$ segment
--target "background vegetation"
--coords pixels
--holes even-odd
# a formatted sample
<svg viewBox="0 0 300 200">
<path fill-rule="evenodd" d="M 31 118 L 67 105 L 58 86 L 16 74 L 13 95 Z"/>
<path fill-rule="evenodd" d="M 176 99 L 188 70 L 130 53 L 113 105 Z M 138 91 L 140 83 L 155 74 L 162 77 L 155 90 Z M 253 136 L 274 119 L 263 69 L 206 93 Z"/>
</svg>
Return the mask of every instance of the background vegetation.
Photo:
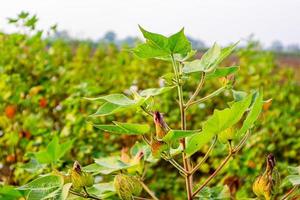
<svg viewBox="0 0 300 200">
<path fill-rule="evenodd" d="M 23 196 L 11 187 L 25 184 L 42 173 L 48 172 L 47 161 L 43 160 L 43 153 L 51 140 L 56 136 L 64 148 L 59 157 L 61 161 L 52 163 L 53 167 L 60 169 L 70 168 L 75 159 L 85 166 L 92 163 L 94 158 L 110 155 L 119 155 L 122 148 L 134 145 L 137 138 L 133 136 L 116 137 L 93 127 L 89 122 L 88 115 L 94 112 L 97 106 L 82 98 L 112 93 L 127 93 L 131 90 L 137 91 L 150 87 L 161 87 L 164 81 L 152 82 L 170 70 L 171 66 L 162 61 L 136 59 L 128 50 L 128 46 L 119 47 L 112 43 L 105 42 L 96 44 L 86 41 L 67 40 L 42 36 L 47 34 L 35 30 L 35 17 L 20 16 L 17 21 L 9 21 L 19 26 L 20 32 L 10 34 L 0 33 L 0 183 L 0 199 L 16 199 Z M 297 166 L 300 162 L 299 156 L 300 148 L 300 95 L 299 80 L 295 77 L 299 72 L 299 66 L 286 66 L 294 62 L 284 62 L 271 52 L 262 50 L 258 41 L 249 40 L 247 46 L 239 49 L 233 56 L 226 60 L 225 64 L 229 63 L 239 65 L 240 69 L 235 78 L 238 89 L 243 90 L 249 90 L 253 88 L 264 88 L 264 99 L 272 99 L 265 105 L 263 114 L 258 121 L 252 136 L 243 152 L 226 167 L 226 174 L 218 177 L 212 185 L 227 184 L 232 194 L 238 197 L 253 197 L 251 186 L 255 178 L 263 168 L 264 158 L 269 153 L 274 153 L 278 163 L 277 167 L 283 177 L 288 174 L 287 165 Z M 161 199 L 180 199 L 185 195 L 183 179 L 179 179 L 176 169 L 161 160 L 152 168 L 147 171 L 146 178 L 149 187 L 153 189 Z M 187 116 L 187 125 L 193 129 L 199 128 L 205 116 L 209 116 L 216 107 L 221 109 L 225 107 L 223 99 L 230 99 L 230 95 L 225 92 L 209 102 L 192 107 Z M 176 105 L 176 94 L 167 93 L 162 95 L 160 99 L 155 99 L 155 105 L 164 115 L 170 126 L 179 128 L 178 119 L 180 114 L 177 109 L 173 109 Z M 97 119 L 102 123 L 108 123 L 113 120 L 120 121 L 125 118 L 136 121 L 143 115 L 136 115 L 133 111 L 128 113 Z M 219 163 L 220 159 L 209 159 L 207 163 L 199 169 L 203 175 L 211 173 Z M 220 87 L 222 83 L 221 82 L 208 82 L 204 87 L 200 95 L 205 96 L 211 91 Z M 214 158 L 224 156 L 224 146 L 219 143 L 213 153 Z M 195 87 L 199 79 L 196 75 L 187 81 L 187 87 Z M 144 116 L 143 121 L 154 123 Z M 97 176 L 98 180 L 102 180 L 101 174 Z M 200 159 L 203 154 L 199 151 L 198 155 Z M 175 101 L 164 101 L 170 98 Z M 300 59 L 296 54 L 295 59 Z M 54 27 L 48 31 L 54 31 Z M 185 92 L 185 96 L 191 95 Z"/>
</svg>

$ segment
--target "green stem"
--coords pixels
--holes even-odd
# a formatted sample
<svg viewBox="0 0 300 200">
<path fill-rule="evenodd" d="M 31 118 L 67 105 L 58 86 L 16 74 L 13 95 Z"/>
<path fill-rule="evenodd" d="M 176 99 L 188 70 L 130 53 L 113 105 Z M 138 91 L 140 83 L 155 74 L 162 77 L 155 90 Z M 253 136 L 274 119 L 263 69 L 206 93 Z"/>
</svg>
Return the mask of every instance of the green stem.
<svg viewBox="0 0 300 200">
<path fill-rule="evenodd" d="M 144 182 L 140 181 L 140 183 L 146 192 L 150 195 L 152 199 L 157 200 L 159 200 L 155 195 L 148 187 Z"/>
<path fill-rule="evenodd" d="M 169 157 L 163 154 L 161 154 L 161 157 L 165 160 L 171 163 L 175 168 L 186 176 L 188 174 L 189 174 L 183 167 L 172 158 L 167 158 Z"/>
<path fill-rule="evenodd" d="M 101 200 L 101 198 L 94 196 L 90 195 L 86 190 L 84 187 L 85 194 L 82 194 L 82 193 L 71 190 L 69 192 L 74 195 L 85 198 L 89 199 L 100 200 Z"/>
<path fill-rule="evenodd" d="M 205 72 L 202 72 L 201 77 L 201 79 L 194 93 L 191 97 L 186 104 L 187 105 L 188 105 L 192 102 L 193 102 L 195 98 L 196 98 L 204 84 L 205 76 Z"/>
<path fill-rule="evenodd" d="M 281 199 L 281 200 L 285 200 L 289 198 L 288 197 L 299 187 L 297 185 L 295 186 L 286 193 Z"/>
<path fill-rule="evenodd" d="M 181 82 L 180 83 L 178 72 L 182 71 L 180 70 L 179 70 L 173 55 L 171 55 L 173 68 L 177 84 L 178 96 L 179 100 L 179 104 L 181 119 L 181 128 L 182 130 L 186 130 L 186 120 L 184 103 L 183 98 L 183 92 Z M 185 138 L 184 138 L 180 140 L 180 142 L 183 148 L 182 154 L 182 158 L 185 171 L 189 172 L 190 168 L 190 161 L 187 157 L 184 151 L 186 147 L 185 144 Z M 187 194 L 188 200 L 192 200 L 192 176 L 191 174 L 187 174 L 185 177 Z"/>
<path fill-rule="evenodd" d="M 188 103 L 185 105 L 185 109 L 186 109 L 192 105 L 199 103 L 201 103 L 209 99 L 218 95 L 222 92 L 226 90 L 226 88 L 228 87 L 224 86 L 222 87 L 210 94 L 198 100 L 193 101 Z"/>
<path fill-rule="evenodd" d="M 234 148 L 233 148 L 230 146 L 228 155 L 225 158 L 217 168 L 214 172 L 214 173 L 209 176 L 202 185 L 197 188 L 193 193 L 193 197 L 197 195 L 197 193 L 201 191 L 215 176 L 219 173 L 228 162 L 232 156 L 236 154 L 243 146 L 248 138 L 250 134 L 250 131 L 248 131 L 243 137 L 240 141 L 238 145 Z"/>
<path fill-rule="evenodd" d="M 212 144 L 211 145 L 203 158 L 193 169 L 190 173 L 193 174 L 197 171 L 202 164 L 206 161 L 210 153 L 213 149 L 216 143 L 217 139 L 217 137 L 215 137 Z"/>
</svg>

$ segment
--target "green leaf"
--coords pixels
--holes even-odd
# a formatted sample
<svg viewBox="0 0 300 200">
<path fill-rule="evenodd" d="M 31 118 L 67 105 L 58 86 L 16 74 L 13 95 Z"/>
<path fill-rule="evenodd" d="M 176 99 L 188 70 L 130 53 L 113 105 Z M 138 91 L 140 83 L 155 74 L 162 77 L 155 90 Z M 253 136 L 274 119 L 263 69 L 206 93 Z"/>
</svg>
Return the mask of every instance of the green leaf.
<svg viewBox="0 0 300 200">
<path fill-rule="evenodd" d="M 104 199 L 109 197 L 115 194 L 115 189 L 113 183 L 114 182 L 110 182 L 106 183 L 100 183 L 93 185 L 93 187 L 88 188 L 88 191 L 89 193 L 94 195 L 100 198 L 102 198 Z"/>
<path fill-rule="evenodd" d="M 94 125 L 95 127 L 100 129 L 104 131 L 121 134 L 134 135 L 140 135 L 148 133 L 150 130 L 150 126 L 146 124 L 134 124 L 128 123 L 112 122 L 116 125 Z"/>
<path fill-rule="evenodd" d="M 207 74 L 206 77 L 207 80 L 212 79 L 224 77 L 234 73 L 238 71 L 239 70 L 239 66 L 232 66 L 228 67 L 222 67 L 216 68 L 216 70 L 212 72 Z"/>
<path fill-rule="evenodd" d="M 160 34 L 154 33 L 147 31 L 139 25 L 139 28 L 142 33 L 144 37 L 147 41 L 147 43 L 149 43 L 155 47 L 155 48 L 163 50 L 170 53 L 170 50 L 168 46 L 168 38 Z"/>
<path fill-rule="evenodd" d="M 156 96 L 169 91 L 173 89 L 175 87 L 163 87 L 161 88 L 151 88 L 144 90 L 140 92 L 140 95 L 144 97 L 155 96 Z"/>
<path fill-rule="evenodd" d="M 199 133 L 199 131 L 197 130 L 170 130 L 162 139 L 163 141 L 168 142 L 177 140 L 183 138 L 190 136 L 194 134 Z"/>
<path fill-rule="evenodd" d="M 23 196 L 22 195 L 17 189 L 12 186 L 8 185 L 0 185 L 0 200 L 14 200 L 19 199 Z"/>
<path fill-rule="evenodd" d="M 123 94 L 112 94 L 108 95 L 94 98 L 85 98 L 85 99 L 93 101 L 101 100 L 117 105 L 122 106 L 126 106 L 133 105 L 137 102 L 134 100 L 130 99 L 126 96 Z"/>
<path fill-rule="evenodd" d="M 215 64 L 216 65 L 220 64 L 223 60 L 229 56 L 235 49 L 239 42 L 237 42 L 227 47 L 222 49 L 220 54 Z"/>
<path fill-rule="evenodd" d="M 295 175 L 293 174 L 299 174 L 300 176 L 300 166 L 295 167 L 289 166 L 288 165 L 288 170 L 289 174 Z"/>
<path fill-rule="evenodd" d="M 247 110 L 251 103 L 252 97 L 253 95 L 251 94 L 241 101 L 233 103 L 231 107 L 223 110 L 215 110 L 213 114 L 208 120 L 204 122 L 202 130 L 199 134 L 195 134 L 190 137 L 188 137 L 187 144 L 186 152 L 189 156 L 193 154 L 198 150 L 205 144 L 210 141 L 213 137 L 221 132 L 237 123 L 242 117 L 246 110 Z"/>
<path fill-rule="evenodd" d="M 184 33 L 184 29 L 183 28 L 178 32 L 174 34 L 169 37 L 164 36 L 160 34 L 150 32 L 139 26 L 140 29 L 143 35 L 146 40 L 146 43 L 138 45 L 137 47 L 133 49 L 133 52 L 138 56 L 142 58 L 155 58 L 164 60 L 168 60 L 172 57 L 170 56 L 172 55 L 177 58 L 179 58 L 178 57 L 182 59 L 186 57 L 186 56 L 190 56 L 191 50 L 191 44 L 187 38 Z"/>
<path fill-rule="evenodd" d="M 62 187 L 63 185 L 63 180 L 60 176 L 52 175 L 46 175 L 48 176 L 43 176 L 36 179 L 18 188 L 20 190 L 49 190 L 47 189 Z"/>
<path fill-rule="evenodd" d="M 225 186 L 219 186 L 211 188 L 207 187 L 203 188 L 204 189 L 200 191 L 198 195 L 199 199 L 214 200 L 220 200 L 231 199 L 230 191 L 228 186 L 227 185 Z"/>
<path fill-rule="evenodd" d="M 129 163 L 125 163 L 120 160 L 120 158 L 116 156 L 112 156 L 112 157 L 101 158 L 95 159 L 95 163 L 101 166 L 97 169 L 97 165 L 93 165 L 93 169 L 95 170 L 100 170 L 96 173 L 108 174 L 121 170 L 127 169 L 129 168 L 137 165 L 137 163 L 131 164 Z"/>
<path fill-rule="evenodd" d="M 26 198 L 26 200 L 42 200 L 49 199 L 48 196 L 52 198 L 57 196 L 57 194 L 60 189 L 61 188 L 56 187 L 55 188 L 51 188 L 42 190 L 30 190 Z"/>
<path fill-rule="evenodd" d="M 102 174 L 106 175 L 110 174 L 115 171 L 117 170 L 109 168 L 108 168 L 100 165 L 96 163 L 92 163 L 94 164 L 91 164 L 87 166 L 83 167 L 84 171 L 91 173 L 93 173 L 93 175 Z"/>
<path fill-rule="evenodd" d="M 206 73 L 213 72 L 220 63 L 233 52 L 238 43 L 236 43 L 227 47 L 222 49 L 219 45 L 215 43 L 201 58 L 200 60 L 198 59 L 191 62 L 185 62 L 185 65 L 183 69 L 183 72 L 187 74 L 201 71 Z"/>
<path fill-rule="evenodd" d="M 149 132 L 150 130 L 150 126 L 147 124 L 140 124 L 124 123 L 114 121 L 113 123 L 122 128 L 126 130 L 127 130 L 127 132 L 139 135 L 140 134 L 145 134 Z"/>
<path fill-rule="evenodd" d="M 232 90 L 232 94 L 233 94 L 234 101 L 239 101 L 243 99 L 247 96 L 247 93 L 243 91 L 240 91 Z"/>
<path fill-rule="evenodd" d="M 192 49 L 191 48 L 191 44 L 187 38 L 184 33 L 184 28 L 181 29 L 181 30 L 173 35 L 171 35 L 168 39 L 168 45 L 169 49 L 172 53 L 173 54 L 187 55 Z"/>
<path fill-rule="evenodd" d="M 55 136 L 52 140 L 47 146 L 46 150 L 42 150 L 34 154 L 38 162 L 42 164 L 48 164 L 57 162 L 64 154 L 72 148 L 72 143 L 73 145 L 74 140 L 70 140 L 64 143 L 60 144 L 59 145 L 59 140 L 57 136 Z"/>
<path fill-rule="evenodd" d="M 250 110 L 248 114 L 247 115 L 246 119 L 245 119 L 241 128 L 237 133 L 238 136 L 244 135 L 246 131 L 250 128 L 251 128 L 254 123 L 257 119 L 261 112 L 263 105 L 263 92 L 261 91 L 259 92 L 255 92 L 253 96 L 255 97 Z"/>
<path fill-rule="evenodd" d="M 208 73 L 209 72 L 214 70 L 216 66 L 215 64 L 217 61 L 221 53 L 221 47 L 217 44 L 216 43 L 201 57 L 200 61 L 199 59 L 197 59 L 191 62 L 185 62 L 184 64 L 183 72 L 187 74 L 200 71 Z"/>
<path fill-rule="evenodd" d="M 139 44 L 134 48 L 133 53 L 137 56 L 141 58 L 147 58 L 145 59 L 152 58 L 158 58 L 160 57 L 165 58 L 170 57 L 170 53 L 160 49 L 155 48 L 155 47 L 148 44 Z"/>
<path fill-rule="evenodd" d="M 136 97 L 136 99 L 131 99 L 126 96 L 122 94 L 111 94 L 109 95 L 103 96 L 95 98 L 85 98 L 85 99 L 93 101 L 105 101 L 98 109 L 95 114 L 90 115 L 90 117 L 93 117 L 104 116 L 112 114 L 123 111 L 128 109 L 132 109 L 138 107 L 143 104 L 146 100 L 146 98 L 139 96 Z"/>
<path fill-rule="evenodd" d="M 286 177 L 288 178 L 287 179 L 295 186 L 296 185 L 300 185 L 300 175 L 290 175 Z"/>
</svg>

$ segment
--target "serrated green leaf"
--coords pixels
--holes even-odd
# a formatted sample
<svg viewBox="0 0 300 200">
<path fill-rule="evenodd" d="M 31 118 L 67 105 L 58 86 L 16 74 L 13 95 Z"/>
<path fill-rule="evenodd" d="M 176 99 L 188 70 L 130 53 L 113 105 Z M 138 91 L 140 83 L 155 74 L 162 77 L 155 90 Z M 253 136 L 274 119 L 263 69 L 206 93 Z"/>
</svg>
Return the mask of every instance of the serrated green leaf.
<svg viewBox="0 0 300 200">
<path fill-rule="evenodd" d="M 152 96 L 156 96 L 169 91 L 173 89 L 175 87 L 163 87 L 161 88 L 151 88 L 144 90 L 140 92 L 140 95 L 146 97 Z"/>
<path fill-rule="evenodd" d="M 239 66 L 231 66 L 229 67 L 222 67 L 216 68 L 216 70 L 212 72 L 207 74 L 206 77 L 207 80 L 212 79 L 219 78 L 227 76 L 231 74 L 233 74 L 239 70 Z"/>
<path fill-rule="evenodd" d="M 247 110 L 251 103 L 252 97 L 253 95 L 251 94 L 241 101 L 233 103 L 231 107 L 223 110 L 215 110 L 213 114 L 208 120 L 204 122 L 202 130 L 199 134 L 195 134 L 190 137 L 188 137 L 187 144 L 186 153 L 190 156 L 196 152 L 198 150 L 205 144 L 210 141 L 213 137 L 221 132 L 237 123 L 242 117 L 246 110 Z"/>
<path fill-rule="evenodd" d="M 200 132 L 198 131 L 200 130 L 170 130 L 162 139 L 163 141 L 168 142 L 175 141 L 179 139 L 187 137 Z"/>
</svg>

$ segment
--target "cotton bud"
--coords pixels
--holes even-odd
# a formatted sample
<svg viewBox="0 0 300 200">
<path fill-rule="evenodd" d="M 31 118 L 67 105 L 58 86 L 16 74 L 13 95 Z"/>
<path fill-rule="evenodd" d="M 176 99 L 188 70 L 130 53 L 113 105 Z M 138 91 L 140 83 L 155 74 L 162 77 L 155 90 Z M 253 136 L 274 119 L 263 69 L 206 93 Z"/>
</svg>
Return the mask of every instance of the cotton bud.
<svg viewBox="0 0 300 200">
<path fill-rule="evenodd" d="M 93 176 L 89 173 L 82 171 L 82 169 L 80 165 L 77 161 L 75 161 L 72 169 L 70 173 L 71 181 L 72 181 L 72 185 L 75 189 L 79 189 L 83 187 L 90 187 L 94 184 L 94 180 Z"/>
<path fill-rule="evenodd" d="M 167 133 L 168 131 L 168 127 L 166 123 L 164 121 L 163 116 L 160 112 L 156 111 L 155 113 L 154 111 L 153 117 L 155 125 L 156 131 L 156 138 L 157 140 L 161 140 Z"/>
<path fill-rule="evenodd" d="M 256 179 L 252 187 L 253 191 L 256 195 L 258 197 L 264 197 L 265 199 L 266 200 L 270 200 L 278 184 L 279 178 L 278 179 L 278 175 L 275 171 L 274 173 L 274 168 L 276 163 L 275 161 L 275 157 L 271 154 L 270 153 L 267 157 L 266 162 L 267 165 L 264 173 L 258 177 Z"/>
<path fill-rule="evenodd" d="M 137 196 L 141 194 L 142 188 L 141 184 L 137 178 L 135 177 L 122 174 L 119 174 L 115 176 L 114 181 L 114 186 L 117 193 L 121 200 L 132 200 L 133 196 Z"/>
</svg>

